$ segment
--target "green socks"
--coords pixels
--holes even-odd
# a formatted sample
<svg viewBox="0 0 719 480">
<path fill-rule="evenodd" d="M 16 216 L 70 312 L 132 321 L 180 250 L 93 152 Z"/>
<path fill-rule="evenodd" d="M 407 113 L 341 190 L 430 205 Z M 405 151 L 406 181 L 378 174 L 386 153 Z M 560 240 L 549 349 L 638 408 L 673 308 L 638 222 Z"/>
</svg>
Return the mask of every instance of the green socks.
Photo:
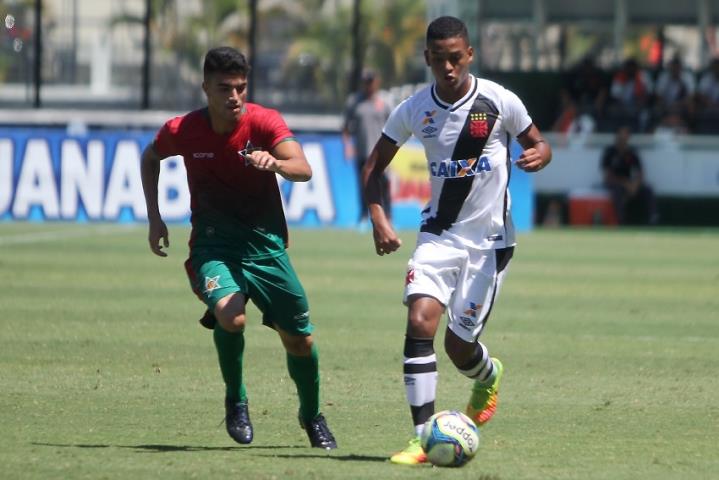
<svg viewBox="0 0 719 480">
<path fill-rule="evenodd" d="M 318 362 L 318 354 L 316 346 L 313 344 L 310 357 L 300 357 L 287 354 L 287 364 L 290 377 L 292 378 L 296 385 L 299 398 L 300 408 L 300 414 L 305 423 L 307 423 L 314 419 L 319 413 L 319 383 L 320 385 Z"/>
<path fill-rule="evenodd" d="M 234 402 L 247 402 L 247 397 L 245 386 L 242 380 L 242 375 L 243 355 L 245 343 L 243 332 L 232 333 L 222 329 L 218 322 L 214 329 L 214 340 L 216 347 L 221 371 L 226 387 L 226 397 Z"/>
<path fill-rule="evenodd" d="M 218 323 L 214 329 L 213 334 L 222 376 L 226 386 L 226 397 L 234 402 L 247 402 L 246 388 L 242 380 L 243 356 L 245 341 L 243 332 L 236 333 L 226 332 Z M 296 386 L 300 405 L 300 414 L 305 422 L 313 420 L 319 413 L 319 367 L 317 347 L 313 344 L 310 357 L 301 357 L 287 354 L 287 366 L 289 374 Z"/>
</svg>

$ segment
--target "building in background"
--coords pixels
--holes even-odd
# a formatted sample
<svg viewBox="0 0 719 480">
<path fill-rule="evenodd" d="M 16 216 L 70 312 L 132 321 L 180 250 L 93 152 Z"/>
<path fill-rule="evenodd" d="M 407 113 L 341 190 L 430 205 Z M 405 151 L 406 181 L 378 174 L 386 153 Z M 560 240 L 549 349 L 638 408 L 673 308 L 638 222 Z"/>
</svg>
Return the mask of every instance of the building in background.
<svg viewBox="0 0 719 480">
<path fill-rule="evenodd" d="M 656 72 L 674 55 L 681 54 L 685 66 L 698 75 L 718 52 L 719 0 L 690 0 L 680 4 L 666 0 L 616 0 L 611 2 L 543 0 L 477 1 L 441 0 L 426 2 L 411 0 L 292 0 L 126 0 L 108 3 L 92 0 L 0 0 L 0 12 L 6 23 L 0 31 L 0 108 L 90 108 L 184 110 L 197 106 L 203 99 L 197 86 L 203 51 L 224 43 L 255 54 L 253 95 L 257 101 L 291 112 L 339 114 L 354 79 L 363 66 L 382 71 L 385 86 L 401 98 L 427 79 L 421 62 L 426 19 L 447 13 L 459 16 L 474 28 L 472 42 L 478 50 L 475 72 L 497 80 L 524 95 L 542 127 L 549 128 L 558 99 L 562 74 L 590 55 L 602 69 L 613 71 L 627 56 L 637 57 L 643 66 Z"/>
</svg>

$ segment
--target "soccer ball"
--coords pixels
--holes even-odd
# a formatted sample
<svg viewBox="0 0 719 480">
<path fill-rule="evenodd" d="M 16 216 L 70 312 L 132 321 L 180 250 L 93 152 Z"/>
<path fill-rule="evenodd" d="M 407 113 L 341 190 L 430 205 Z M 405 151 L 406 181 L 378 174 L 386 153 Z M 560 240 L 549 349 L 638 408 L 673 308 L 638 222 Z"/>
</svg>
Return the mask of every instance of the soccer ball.
<svg viewBox="0 0 719 480">
<path fill-rule="evenodd" d="M 474 457 L 478 449 L 479 443 L 479 432 L 473 421 L 464 414 L 458 411 L 449 411 L 445 410 L 435 414 L 425 423 L 421 439 L 421 445 L 425 452 L 429 461 L 435 466 L 452 467 L 462 466 Z"/>
</svg>

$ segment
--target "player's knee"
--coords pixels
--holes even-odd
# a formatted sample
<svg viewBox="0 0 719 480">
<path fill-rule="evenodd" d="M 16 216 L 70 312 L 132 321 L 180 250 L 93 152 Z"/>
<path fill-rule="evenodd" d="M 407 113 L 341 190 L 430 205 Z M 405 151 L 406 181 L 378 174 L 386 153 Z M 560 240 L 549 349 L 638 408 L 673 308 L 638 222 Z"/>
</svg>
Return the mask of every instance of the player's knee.
<svg viewBox="0 0 719 480">
<path fill-rule="evenodd" d="M 288 353 L 295 356 L 311 356 L 313 341 L 312 336 L 294 335 L 281 335 L 282 341 L 285 348 Z"/>
<path fill-rule="evenodd" d="M 246 319 L 244 312 L 235 314 L 229 313 L 220 312 L 219 316 L 216 312 L 216 317 L 222 328 L 229 332 L 233 333 L 243 331 L 245 327 Z"/>
<path fill-rule="evenodd" d="M 244 330 L 246 321 L 245 310 L 245 299 L 243 295 L 239 294 L 231 294 L 218 301 L 214 309 L 215 316 L 223 329 L 229 332 L 239 332 Z"/>
<path fill-rule="evenodd" d="M 423 338 L 428 338 L 433 337 L 436 329 L 434 319 L 419 310 L 413 310 L 409 312 L 408 318 L 407 333 L 410 337 Z"/>
<path fill-rule="evenodd" d="M 431 297 L 420 295 L 414 295 L 409 297 L 407 323 L 407 336 L 418 338 L 430 338 L 434 337 L 444 310 L 444 306 L 437 300 Z"/>
</svg>

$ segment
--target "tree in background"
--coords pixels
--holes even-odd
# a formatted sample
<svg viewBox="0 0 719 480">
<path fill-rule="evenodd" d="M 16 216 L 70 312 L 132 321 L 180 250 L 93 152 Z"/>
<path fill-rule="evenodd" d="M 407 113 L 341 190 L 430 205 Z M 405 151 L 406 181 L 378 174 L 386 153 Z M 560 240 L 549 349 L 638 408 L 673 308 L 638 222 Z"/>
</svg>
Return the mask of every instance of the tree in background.
<svg viewBox="0 0 719 480">
<path fill-rule="evenodd" d="M 341 109 L 348 94 L 352 69 L 352 41 L 351 37 L 352 5 L 350 1 L 339 5 L 335 2 L 317 2 L 323 4 L 306 20 L 305 28 L 298 28 L 286 55 L 283 71 L 291 86 L 316 92 L 316 100 L 324 103 L 334 110 Z M 424 77 L 423 59 L 421 55 L 426 26 L 424 3 L 411 0 L 397 0 L 389 3 L 379 0 L 363 0 L 361 4 L 360 55 L 363 66 L 371 67 L 382 73 L 385 87 L 421 81 Z M 332 8 L 327 7 L 326 3 L 332 3 Z"/>
</svg>

